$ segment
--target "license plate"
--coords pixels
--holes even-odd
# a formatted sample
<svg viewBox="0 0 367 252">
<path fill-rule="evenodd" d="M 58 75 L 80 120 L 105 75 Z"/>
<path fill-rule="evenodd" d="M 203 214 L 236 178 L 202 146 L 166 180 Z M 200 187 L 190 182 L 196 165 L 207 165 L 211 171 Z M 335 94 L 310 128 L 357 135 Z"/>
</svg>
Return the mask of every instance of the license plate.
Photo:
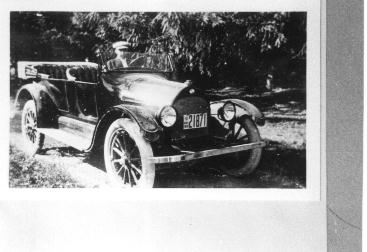
<svg viewBox="0 0 367 252">
<path fill-rule="evenodd" d="M 207 113 L 200 113 L 196 114 L 192 114 L 184 115 L 183 129 L 189 129 L 202 128 L 207 127 Z"/>
</svg>

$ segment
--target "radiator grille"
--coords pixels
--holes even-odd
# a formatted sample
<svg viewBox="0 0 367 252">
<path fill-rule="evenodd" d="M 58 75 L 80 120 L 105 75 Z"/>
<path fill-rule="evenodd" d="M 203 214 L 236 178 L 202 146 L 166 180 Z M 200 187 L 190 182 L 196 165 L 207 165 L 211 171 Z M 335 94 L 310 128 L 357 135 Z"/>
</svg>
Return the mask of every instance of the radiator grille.
<svg viewBox="0 0 367 252">
<path fill-rule="evenodd" d="M 171 139 L 176 140 L 186 139 L 191 138 L 207 135 L 208 133 L 208 127 L 202 128 L 193 129 L 189 129 L 183 130 L 183 115 L 202 113 L 206 112 L 208 117 L 210 116 L 210 110 L 209 103 L 204 99 L 200 97 L 186 97 L 179 99 L 175 102 L 173 106 L 176 110 L 178 116 L 177 121 L 174 126 L 170 131 L 170 135 Z"/>
</svg>

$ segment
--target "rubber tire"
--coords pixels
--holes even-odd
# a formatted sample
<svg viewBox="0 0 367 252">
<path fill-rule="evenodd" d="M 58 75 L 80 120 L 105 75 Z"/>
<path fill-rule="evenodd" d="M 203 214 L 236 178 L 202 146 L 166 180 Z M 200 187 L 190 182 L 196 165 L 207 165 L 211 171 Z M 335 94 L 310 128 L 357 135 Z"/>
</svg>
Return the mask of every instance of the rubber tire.
<svg viewBox="0 0 367 252">
<path fill-rule="evenodd" d="M 223 169 L 226 173 L 233 176 L 240 177 L 251 173 L 255 170 L 259 163 L 261 158 L 262 152 L 262 148 L 258 148 L 248 151 L 240 152 L 223 156 L 222 161 L 225 165 L 231 164 L 231 168 L 227 168 Z M 247 133 L 249 137 L 249 142 L 251 143 L 261 141 L 260 134 L 256 125 L 250 117 L 246 116 L 241 116 L 243 117 L 237 118 L 237 122 L 240 123 Z M 241 160 L 241 155 L 243 159 L 243 153 L 248 153 L 246 160 Z"/>
<path fill-rule="evenodd" d="M 114 132 L 122 129 L 126 131 L 129 135 L 135 142 L 138 148 L 140 154 L 142 166 L 142 174 L 138 184 L 138 185 L 134 187 L 145 188 L 152 188 L 154 184 L 155 174 L 155 164 L 148 160 L 151 157 L 153 157 L 153 153 L 152 148 L 149 142 L 143 138 L 143 136 L 140 131 L 140 127 L 136 123 L 130 119 L 126 118 L 122 118 L 116 120 L 112 123 L 107 131 L 105 138 L 104 145 L 104 158 L 106 170 L 108 175 L 111 182 L 114 187 L 125 187 L 120 177 L 115 174 L 115 168 L 111 164 L 110 159 L 109 161 L 110 146 Z"/>
<path fill-rule="evenodd" d="M 22 111 L 21 124 L 22 135 L 24 140 L 23 149 L 26 154 L 30 156 L 33 156 L 41 150 L 43 146 L 45 137 L 44 134 L 37 132 L 36 135 L 36 139 L 35 143 L 32 143 L 28 138 L 26 134 L 25 127 L 25 118 L 28 111 L 33 111 L 36 117 L 36 122 L 37 120 L 37 115 L 35 103 L 33 100 L 28 100 L 25 104 Z"/>
</svg>

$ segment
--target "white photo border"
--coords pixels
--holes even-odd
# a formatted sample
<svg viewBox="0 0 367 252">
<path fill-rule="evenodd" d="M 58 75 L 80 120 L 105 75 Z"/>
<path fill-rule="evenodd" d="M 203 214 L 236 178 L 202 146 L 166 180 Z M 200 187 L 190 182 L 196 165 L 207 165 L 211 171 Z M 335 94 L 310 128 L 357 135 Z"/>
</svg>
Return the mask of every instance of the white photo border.
<svg viewBox="0 0 367 252">
<path fill-rule="evenodd" d="M 2 26 L 0 31 L 2 48 L 1 67 L 1 95 L 0 104 L 10 115 L 9 97 L 9 73 L 8 75 L 10 48 L 10 11 L 124 11 L 206 11 L 210 12 L 221 11 L 260 12 L 271 11 L 291 12 L 296 11 L 307 12 L 307 65 L 306 74 L 307 90 L 306 94 L 307 98 L 306 143 L 306 189 L 283 189 L 263 188 L 259 189 L 245 188 L 238 188 L 198 189 L 194 188 L 176 189 L 130 189 L 126 190 L 101 188 L 95 189 L 83 189 L 9 188 L 9 156 L 9 121 L 5 120 L 1 121 L 0 157 L 2 162 L 0 173 L 0 199 L 15 200 L 38 200 L 42 199 L 73 200 L 124 200 L 128 201 L 153 200 L 239 200 L 262 201 L 321 201 L 326 187 L 325 148 L 324 139 L 325 133 L 324 123 L 325 117 L 325 96 L 324 92 L 325 84 L 324 57 L 325 39 L 321 38 L 323 23 L 322 3 L 318 0 L 303 1 L 299 0 L 277 0 L 273 1 L 261 0 L 249 3 L 237 1 L 232 1 L 230 6 L 227 1 L 210 1 L 210 5 L 201 0 L 194 1 L 172 2 L 162 0 L 154 1 L 121 1 L 115 0 L 107 1 L 79 1 L 77 5 L 73 0 L 66 0 L 61 2 L 40 0 L 42 1 L 21 1 L 15 2 L 5 1 L 1 13 Z"/>
</svg>

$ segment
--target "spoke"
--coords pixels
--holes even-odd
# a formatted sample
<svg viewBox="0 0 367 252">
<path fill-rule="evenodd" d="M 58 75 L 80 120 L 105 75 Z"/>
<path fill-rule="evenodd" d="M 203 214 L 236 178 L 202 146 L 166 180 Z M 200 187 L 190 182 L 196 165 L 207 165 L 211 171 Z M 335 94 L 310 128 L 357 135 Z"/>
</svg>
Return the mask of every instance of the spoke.
<svg viewBox="0 0 367 252">
<path fill-rule="evenodd" d="M 124 169 L 123 175 L 122 179 L 124 184 L 125 184 L 125 181 L 126 169 Z"/>
<path fill-rule="evenodd" d="M 241 124 L 240 126 L 234 137 L 236 140 L 237 138 L 238 137 L 240 133 L 243 128 Z"/>
<path fill-rule="evenodd" d="M 33 122 L 34 122 L 34 118 L 32 113 L 30 111 L 29 114 L 29 119 Z"/>
<path fill-rule="evenodd" d="M 127 146 L 125 134 L 127 132 L 123 132 L 122 136 L 123 140 L 124 148 L 126 152 L 127 150 Z"/>
<path fill-rule="evenodd" d="M 129 183 L 131 186 L 132 188 L 132 184 L 130 174 L 130 169 L 126 169 L 128 177 L 127 175 L 127 177 L 129 181 Z"/>
<path fill-rule="evenodd" d="M 119 155 L 121 156 L 119 157 L 123 157 L 124 155 L 122 151 L 114 147 L 113 150 L 114 151 Z"/>
<path fill-rule="evenodd" d="M 235 133 L 235 123 L 234 122 L 230 122 L 229 125 L 229 129 L 233 136 Z"/>
<path fill-rule="evenodd" d="M 121 158 L 119 159 L 112 160 L 113 163 L 121 163 L 124 159 Z"/>
<path fill-rule="evenodd" d="M 132 162 L 131 164 L 131 168 L 133 168 L 140 176 L 141 174 L 142 173 L 140 169 L 138 169 Z"/>
<path fill-rule="evenodd" d="M 137 148 L 138 149 L 135 143 L 135 141 L 133 145 L 130 149 L 131 150 L 127 150 L 126 153 L 128 158 L 130 159 L 131 158 L 133 153 L 136 152 Z"/>
<path fill-rule="evenodd" d="M 122 144 L 119 138 L 118 137 L 117 135 L 115 140 L 117 140 L 115 142 L 118 146 L 119 147 L 122 149 L 124 149 Z M 126 149 L 125 150 L 126 152 Z"/>
<path fill-rule="evenodd" d="M 32 127 L 33 123 L 33 121 L 29 118 L 27 118 L 27 124 L 26 122 L 27 126 Z"/>
<path fill-rule="evenodd" d="M 239 138 L 238 141 L 242 140 L 246 138 L 248 138 L 248 136 L 246 135 L 244 136 Z"/>
<path fill-rule="evenodd" d="M 130 171 L 134 181 L 135 181 L 135 183 L 136 185 L 138 180 L 133 170 L 131 169 Z"/>
<path fill-rule="evenodd" d="M 124 166 L 120 166 L 122 167 L 117 171 L 117 175 L 120 174 L 121 170 L 125 167 Z"/>
<path fill-rule="evenodd" d="M 131 157 L 132 156 L 132 152 L 133 154 L 137 148 L 137 147 L 135 143 L 130 141 L 130 145 L 127 140 L 130 138 L 127 135 L 126 137 L 126 132 L 124 132 L 123 137 L 124 146 L 125 150 L 125 153 L 127 157 Z"/>
</svg>

